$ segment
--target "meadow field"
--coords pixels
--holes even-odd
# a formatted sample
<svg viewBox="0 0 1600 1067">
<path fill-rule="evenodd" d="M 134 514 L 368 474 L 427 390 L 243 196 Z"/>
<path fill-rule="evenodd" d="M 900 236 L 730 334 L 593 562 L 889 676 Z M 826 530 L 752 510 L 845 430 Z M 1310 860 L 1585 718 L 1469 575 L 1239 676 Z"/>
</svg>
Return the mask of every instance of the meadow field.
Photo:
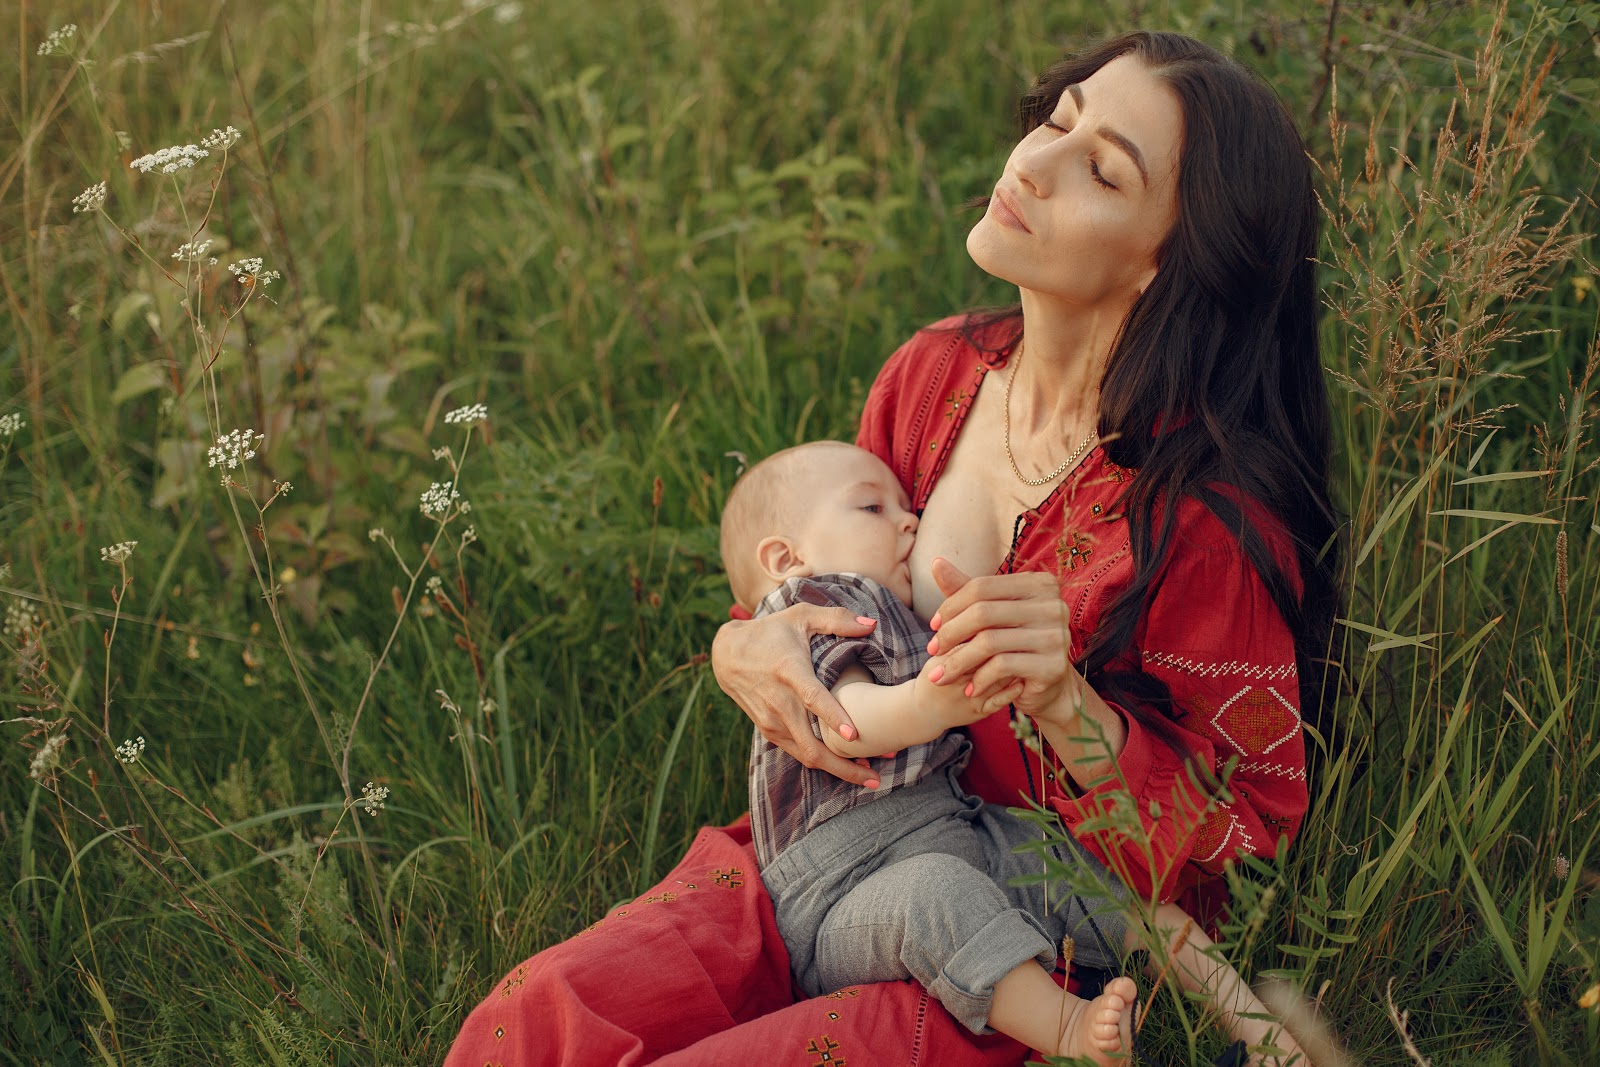
<svg viewBox="0 0 1600 1067">
<path fill-rule="evenodd" d="M 715 548 L 718 509 L 741 461 L 807 438 L 849 435 L 875 369 L 920 324 L 1009 295 L 967 260 L 963 240 L 1011 145 L 1016 94 L 1066 46 L 1129 27 L 1179 29 L 1234 54 L 1271 80 L 1305 130 L 1325 205 L 1323 343 L 1336 409 L 1336 481 L 1349 567 L 1333 646 L 1339 692 L 1320 735 L 1311 815 L 1286 858 L 1235 870 L 1227 955 L 1254 979 L 1288 982 L 1359 1063 L 1434 1066 L 1600 1063 L 1600 444 L 1595 437 L 1600 275 L 1595 253 L 1600 4 L 1303 0 L 999 3 L 988 0 L 306 0 L 296 3 L 3 0 L 0 159 L 0 721 L 0 1063 L 436 1064 L 468 1011 L 511 965 L 650 887 L 702 826 L 744 810 L 748 720 L 717 690 L 706 656 L 729 604 Z M 1208 1062 L 1223 1045 L 1212 1025 L 1162 991 L 1142 1037 L 1156 1064 Z"/>
</svg>

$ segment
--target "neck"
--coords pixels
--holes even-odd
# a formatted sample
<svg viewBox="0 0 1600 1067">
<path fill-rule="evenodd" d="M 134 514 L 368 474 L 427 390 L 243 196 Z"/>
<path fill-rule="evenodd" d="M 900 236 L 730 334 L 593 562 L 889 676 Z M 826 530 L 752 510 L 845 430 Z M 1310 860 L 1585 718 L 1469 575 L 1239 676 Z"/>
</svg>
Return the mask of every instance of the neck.
<svg viewBox="0 0 1600 1067">
<path fill-rule="evenodd" d="M 1014 409 L 1011 414 L 1016 432 L 1031 434 L 1056 434 L 1072 438 L 1072 443 L 1094 429 L 1098 418 L 1099 385 L 1113 344 L 1129 309 L 1084 309 L 1067 306 L 1024 288 L 1021 292 L 1025 329 L 1023 358 L 1014 371 Z"/>
</svg>

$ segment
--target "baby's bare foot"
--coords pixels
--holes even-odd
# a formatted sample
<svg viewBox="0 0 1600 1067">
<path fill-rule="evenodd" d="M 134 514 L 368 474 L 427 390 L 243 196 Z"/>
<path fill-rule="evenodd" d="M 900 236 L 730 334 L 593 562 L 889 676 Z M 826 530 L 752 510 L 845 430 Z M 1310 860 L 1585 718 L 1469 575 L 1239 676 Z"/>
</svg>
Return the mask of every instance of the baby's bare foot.
<svg viewBox="0 0 1600 1067">
<path fill-rule="evenodd" d="M 1118 977 L 1109 982 L 1099 996 L 1090 1001 L 1078 1000 L 1070 1009 L 1057 1051 L 1057 1055 L 1086 1059 L 1102 1067 L 1131 1063 L 1131 1008 L 1138 993 L 1135 984 L 1128 977 Z"/>
</svg>

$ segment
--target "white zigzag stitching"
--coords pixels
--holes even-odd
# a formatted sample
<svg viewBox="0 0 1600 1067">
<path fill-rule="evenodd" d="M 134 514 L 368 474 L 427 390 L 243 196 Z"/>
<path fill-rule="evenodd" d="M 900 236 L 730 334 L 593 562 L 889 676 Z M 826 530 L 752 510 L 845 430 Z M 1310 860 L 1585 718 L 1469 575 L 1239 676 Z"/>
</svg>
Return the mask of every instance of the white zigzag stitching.
<svg viewBox="0 0 1600 1067">
<path fill-rule="evenodd" d="M 1269 775 L 1302 781 L 1306 780 L 1307 776 L 1304 768 L 1293 768 L 1287 765 L 1276 763 L 1240 763 L 1236 770 L 1236 774 L 1243 773 Z"/>
<path fill-rule="evenodd" d="M 1253 839 L 1231 809 L 1223 809 L 1227 814 L 1229 822 L 1229 828 L 1214 851 L 1208 855 L 1196 858 L 1203 863 L 1214 861 L 1219 856 L 1234 837 L 1236 831 L 1242 839 L 1241 849 L 1250 850 L 1255 849 Z"/>
<path fill-rule="evenodd" d="M 1268 680 L 1284 680 L 1297 676 L 1297 665 L 1292 663 L 1278 666 L 1255 665 L 1238 661 L 1229 661 L 1224 663 L 1208 664 L 1167 653 L 1146 651 L 1143 656 L 1147 663 L 1182 671 L 1202 677 L 1216 678 L 1226 675 L 1235 675 L 1246 678 Z"/>
</svg>

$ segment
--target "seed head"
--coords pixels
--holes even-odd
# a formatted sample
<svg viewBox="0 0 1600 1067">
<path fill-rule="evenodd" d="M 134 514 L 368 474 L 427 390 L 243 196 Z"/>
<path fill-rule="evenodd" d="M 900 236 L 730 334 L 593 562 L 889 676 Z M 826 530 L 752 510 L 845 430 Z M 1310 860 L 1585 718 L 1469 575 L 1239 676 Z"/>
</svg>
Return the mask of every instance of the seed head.
<svg viewBox="0 0 1600 1067">
<path fill-rule="evenodd" d="M 30 763 L 29 777 L 37 781 L 45 782 L 60 763 L 60 754 L 67 740 L 67 735 L 63 733 L 48 737 L 44 743 L 35 753 Z"/>
<path fill-rule="evenodd" d="M 107 183 L 103 181 L 89 187 L 72 200 L 73 213 L 96 211 L 103 206 L 107 198 Z"/>
<path fill-rule="evenodd" d="M 102 561 L 118 564 L 122 564 L 130 557 L 138 543 L 137 541 L 125 541 L 99 549 Z"/>
<path fill-rule="evenodd" d="M 1557 880 L 1565 880 L 1568 876 L 1570 872 L 1570 862 L 1564 855 L 1558 854 L 1555 858 L 1552 865 L 1552 873 Z"/>
</svg>

